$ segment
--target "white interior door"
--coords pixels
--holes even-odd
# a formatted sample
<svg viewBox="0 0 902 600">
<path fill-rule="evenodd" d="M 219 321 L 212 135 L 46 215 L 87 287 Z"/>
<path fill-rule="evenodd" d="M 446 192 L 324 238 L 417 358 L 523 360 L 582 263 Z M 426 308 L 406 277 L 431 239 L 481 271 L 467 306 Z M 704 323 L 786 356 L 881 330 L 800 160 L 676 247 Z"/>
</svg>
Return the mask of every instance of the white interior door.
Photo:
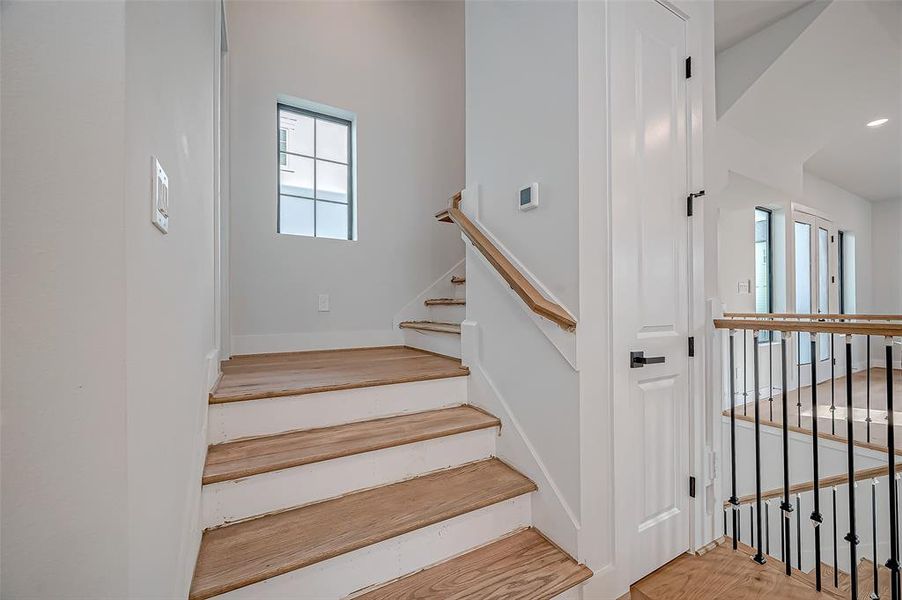
<svg viewBox="0 0 902 600">
<path fill-rule="evenodd" d="M 686 43 L 686 22 L 666 7 L 652 0 L 637 0 L 611 4 L 612 242 L 613 264 L 613 323 L 615 434 L 615 478 L 618 537 L 617 547 L 633 582 L 690 548 L 688 488 L 689 467 L 688 304 L 688 218 L 686 208 L 688 189 Z M 630 356 L 641 351 L 649 364 L 634 364 Z"/>
<path fill-rule="evenodd" d="M 795 312 L 802 314 L 824 314 L 838 312 L 837 255 L 836 230 L 832 222 L 824 217 L 794 210 L 793 217 L 795 292 Z M 801 385 L 811 385 L 811 360 L 816 361 L 818 382 L 829 378 L 833 354 L 829 333 L 818 336 L 816 352 L 812 355 L 810 334 L 803 333 L 798 337 L 795 359 L 797 371 L 800 375 Z"/>
</svg>

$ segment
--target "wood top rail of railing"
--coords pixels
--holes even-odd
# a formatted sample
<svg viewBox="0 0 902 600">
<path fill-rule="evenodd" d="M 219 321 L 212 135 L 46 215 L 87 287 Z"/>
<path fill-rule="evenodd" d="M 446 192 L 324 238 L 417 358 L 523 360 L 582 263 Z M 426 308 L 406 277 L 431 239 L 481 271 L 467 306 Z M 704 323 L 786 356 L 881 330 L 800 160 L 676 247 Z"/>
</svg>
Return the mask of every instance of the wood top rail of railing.
<svg viewBox="0 0 902 600">
<path fill-rule="evenodd" d="M 560 305 L 544 296 L 503 254 L 479 228 L 460 210 L 461 195 L 459 191 L 452 199 L 449 207 L 435 215 L 440 222 L 454 222 L 474 245 L 533 312 L 556 323 L 567 331 L 575 331 L 577 321 Z"/>
<path fill-rule="evenodd" d="M 895 314 L 850 314 L 830 313 L 826 314 L 808 313 L 765 313 L 743 312 L 728 312 L 723 315 L 724 318 L 740 318 L 765 319 L 769 320 L 782 319 L 814 320 L 837 321 L 898 321 L 902 322 L 902 315 Z"/>
<path fill-rule="evenodd" d="M 857 471 L 854 478 L 856 482 L 888 475 L 888 466 L 880 466 Z M 848 474 L 842 474 L 834 476 L 821 478 L 819 488 L 827 488 L 848 483 Z M 808 481 L 790 486 L 790 496 L 814 490 L 813 481 Z M 782 498 L 784 492 L 783 487 L 763 492 L 761 497 L 762 501 Z M 756 501 L 756 494 L 749 494 L 738 499 L 740 505 Z M 896 473 L 902 472 L 902 463 L 896 463 Z M 725 501 L 723 507 L 727 508 L 731 505 L 729 501 Z"/>
<path fill-rule="evenodd" d="M 716 329 L 764 331 L 823 333 L 833 333 L 843 335 L 866 335 L 892 337 L 902 337 L 902 322 L 862 322 L 806 320 L 799 319 L 791 320 L 778 320 L 770 318 L 742 319 L 721 318 L 713 320 Z"/>
</svg>

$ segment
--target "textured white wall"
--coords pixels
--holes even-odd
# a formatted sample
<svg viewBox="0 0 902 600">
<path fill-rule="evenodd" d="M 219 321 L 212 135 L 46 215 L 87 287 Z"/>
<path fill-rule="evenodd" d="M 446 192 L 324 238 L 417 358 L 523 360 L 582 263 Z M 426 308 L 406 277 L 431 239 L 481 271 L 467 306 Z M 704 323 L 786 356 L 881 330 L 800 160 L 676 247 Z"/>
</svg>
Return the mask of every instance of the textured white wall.
<svg viewBox="0 0 902 600">
<path fill-rule="evenodd" d="M 128 580 L 126 447 L 125 212 L 123 184 L 125 8 L 123 3 L 5 2 L 2 7 L 2 165 L 2 299 L 2 520 L 2 597 L 7 598 L 125 598 Z"/>
<path fill-rule="evenodd" d="M 200 533 L 198 522 L 209 356 L 214 358 L 213 267 L 213 119 L 215 57 L 219 31 L 215 2 L 157 3 L 108 1 L 95 3 L 13 2 L 3 4 L 2 61 L 2 306 L 2 529 L 3 596 L 42 598 L 170 598 L 186 596 Z M 150 155 L 160 158 L 170 181 L 170 234 L 163 236 L 150 223 Z"/>
<path fill-rule="evenodd" d="M 401 338 L 392 328 L 393 314 L 464 256 L 459 234 L 453 227 L 436 223 L 432 217 L 464 183 L 464 58 L 463 3 L 445 2 L 233 2 L 228 3 L 230 35 L 231 269 L 230 293 L 233 353 L 395 343 Z M 357 176 L 358 240 L 353 242 L 284 235 L 276 233 L 277 198 L 275 109 L 280 94 L 350 110 L 357 115 Z M 317 294 L 331 294 L 331 312 L 317 312 Z"/>
<path fill-rule="evenodd" d="M 200 480 L 206 448 L 204 434 L 208 390 L 208 358 L 214 360 L 213 237 L 213 111 L 219 35 L 216 2 L 126 2 L 126 86 L 125 191 L 126 321 L 129 525 L 129 585 L 131 598 L 170 598 L 186 596 L 199 542 Z M 170 178 L 170 233 L 162 236 L 149 222 L 150 155 L 157 156 Z"/>
</svg>

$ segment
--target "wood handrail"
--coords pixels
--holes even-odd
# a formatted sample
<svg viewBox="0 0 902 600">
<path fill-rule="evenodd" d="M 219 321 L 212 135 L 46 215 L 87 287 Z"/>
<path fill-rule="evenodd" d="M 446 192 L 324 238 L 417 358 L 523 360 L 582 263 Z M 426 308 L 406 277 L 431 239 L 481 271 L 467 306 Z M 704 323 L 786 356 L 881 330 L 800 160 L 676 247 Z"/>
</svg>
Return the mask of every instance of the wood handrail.
<svg viewBox="0 0 902 600">
<path fill-rule="evenodd" d="M 563 307 L 546 297 L 517 269 L 491 241 L 460 209 L 461 193 L 459 192 L 453 196 L 449 207 L 435 215 L 437 220 L 444 222 L 454 222 L 466 236 L 533 312 L 556 323 L 567 331 L 575 331 L 577 321 Z"/>
<path fill-rule="evenodd" d="M 851 314 L 829 313 L 825 314 L 809 313 L 765 313 L 743 312 L 725 312 L 723 318 L 747 318 L 772 320 L 779 319 L 794 319 L 814 321 L 820 320 L 829 321 L 902 321 L 902 315 L 884 314 Z"/>
<path fill-rule="evenodd" d="M 880 466 L 858 471 L 855 474 L 854 480 L 857 482 L 883 476 L 888 474 L 888 466 Z M 848 483 L 848 474 L 842 474 L 824 478 L 819 481 L 819 488 L 827 488 Z M 809 481 L 790 486 L 790 495 L 800 494 L 814 489 L 814 485 L 813 481 Z M 763 491 L 761 497 L 762 501 L 772 500 L 783 496 L 783 488 L 777 488 L 767 491 Z M 751 503 L 756 501 L 756 494 L 749 494 L 738 499 L 740 505 Z M 896 464 L 896 473 L 902 472 L 902 464 Z M 724 507 L 727 508 L 731 505 L 729 501 L 724 501 Z"/>
<path fill-rule="evenodd" d="M 822 333 L 832 333 L 844 335 L 867 335 L 891 337 L 902 337 L 902 322 L 884 323 L 865 322 L 796 320 L 752 319 L 735 319 L 723 318 L 714 320 L 715 328 L 722 329 L 766 331 Z"/>
</svg>

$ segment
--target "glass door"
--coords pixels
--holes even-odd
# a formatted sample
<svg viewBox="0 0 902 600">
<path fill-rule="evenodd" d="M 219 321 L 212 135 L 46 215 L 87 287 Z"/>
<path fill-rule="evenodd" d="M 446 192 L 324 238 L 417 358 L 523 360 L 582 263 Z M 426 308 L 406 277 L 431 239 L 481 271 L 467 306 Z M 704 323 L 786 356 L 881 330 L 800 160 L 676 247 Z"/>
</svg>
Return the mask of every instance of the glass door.
<svg viewBox="0 0 902 600">
<path fill-rule="evenodd" d="M 824 314 L 838 312 L 838 290 L 836 282 L 837 249 L 835 228 L 829 219 L 799 211 L 793 213 L 795 292 L 795 312 L 801 314 Z M 801 367 L 801 385 L 811 385 L 810 366 L 813 359 L 817 362 L 818 382 L 829 378 L 833 354 L 829 334 L 819 334 L 816 355 L 812 356 L 810 344 L 810 334 L 801 333 L 795 357 Z"/>
</svg>

